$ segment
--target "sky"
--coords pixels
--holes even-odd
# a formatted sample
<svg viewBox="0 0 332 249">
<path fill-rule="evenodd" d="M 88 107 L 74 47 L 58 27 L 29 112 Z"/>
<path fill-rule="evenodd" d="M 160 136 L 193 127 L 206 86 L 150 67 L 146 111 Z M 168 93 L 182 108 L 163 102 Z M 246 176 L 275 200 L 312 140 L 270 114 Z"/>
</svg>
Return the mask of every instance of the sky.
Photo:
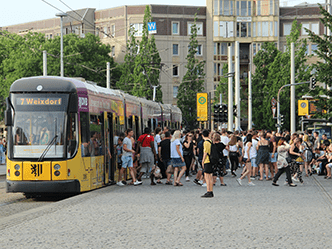
<svg viewBox="0 0 332 249">
<path fill-rule="evenodd" d="M 123 0 L 119 2 L 110 0 L 1 0 L 0 9 L 0 27 L 29 22 L 40 20 L 54 18 L 56 13 L 70 11 L 70 8 L 75 10 L 85 8 L 95 8 L 96 10 L 105 9 L 126 5 L 137 5 L 156 4 L 179 5 L 206 6 L 206 0 L 143 0 L 139 1 L 135 0 Z M 326 2 L 323 0 L 287 0 L 289 1 L 280 0 L 281 6 L 285 6 L 286 1 L 288 6 L 296 5 L 305 1 L 309 3 Z M 49 4 L 53 5 L 55 7 L 50 6 Z M 54 7 L 60 9 L 58 10 L 54 8 Z"/>
</svg>

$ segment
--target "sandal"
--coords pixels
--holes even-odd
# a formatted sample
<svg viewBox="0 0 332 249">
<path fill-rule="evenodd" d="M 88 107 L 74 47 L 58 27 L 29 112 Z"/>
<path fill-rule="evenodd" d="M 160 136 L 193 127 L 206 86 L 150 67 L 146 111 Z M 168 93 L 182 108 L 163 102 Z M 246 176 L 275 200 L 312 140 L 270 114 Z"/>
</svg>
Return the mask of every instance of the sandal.
<svg viewBox="0 0 332 249">
<path fill-rule="evenodd" d="M 171 185 L 174 184 L 170 181 L 168 181 L 164 184 L 167 185 Z"/>
<path fill-rule="evenodd" d="M 134 185 L 134 182 L 131 182 L 126 185 Z"/>
<path fill-rule="evenodd" d="M 260 178 L 257 180 L 262 181 L 264 180 Z"/>
<path fill-rule="evenodd" d="M 164 184 L 160 181 L 157 181 L 157 184 Z"/>
<path fill-rule="evenodd" d="M 227 186 L 227 184 L 223 183 L 225 184 L 220 184 L 220 186 Z"/>
<path fill-rule="evenodd" d="M 176 186 L 183 186 L 183 184 L 179 182 L 180 183 L 176 183 Z"/>
</svg>

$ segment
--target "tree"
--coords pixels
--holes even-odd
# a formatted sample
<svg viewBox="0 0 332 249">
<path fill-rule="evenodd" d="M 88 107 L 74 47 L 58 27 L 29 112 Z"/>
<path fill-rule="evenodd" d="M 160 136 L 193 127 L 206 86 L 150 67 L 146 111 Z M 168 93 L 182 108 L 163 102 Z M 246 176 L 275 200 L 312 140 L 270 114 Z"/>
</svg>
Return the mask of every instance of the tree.
<svg viewBox="0 0 332 249">
<path fill-rule="evenodd" d="M 307 60 L 306 51 L 307 47 L 307 43 L 305 39 L 299 39 L 301 27 L 295 19 L 292 25 L 291 33 L 287 38 L 287 48 L 285 53 L 278 50 L 273 43 L 264 43 L 261 49 L 254 58 L 254 62 L 256 69 L 252 82 L 253 88 L 253 121 L 257 128 L 262 129 L 275 129 L 276 120 L 273 119 L 271 107 L 271 101 L 273 97 L 277 100 L 277 95 L 280 88 L 284 85 L 290 83 L 290 46 L 292 42 L 294 42 L 295 52 L 295 78 L 297 83 L 299 82 L 308 81 L 310 77 L 310 67 L 306 64 Z M 289 129 L 290 125 L 290 88 L 286 88 L 281 92 L 280 99 L 280 113 L 285 116 L 285 123 L 283 128 Z M 300 85 L 296 87 L 296 100 L 309 91 L 308 85 Z"/>
<path fill-rule="evenodd" d="M 332 115 L 328 108 L 332 103 L 332 99 L 325 97 L 319 97 L 322 96 L 331 96 L 331 91 L 328 86 L 331 86 L 332 80 L 332 36 L 324 35 L 322 37 L 314 33 L 309 29 L 305 29 L 308 33 L 309 39 L 312 43 L 317 45 L 317 50 L 314 51 L 320 60 L 316 62 L 313 66 L 315 72 L 313 76 L 319 82 L 325 85 L 325 87 L 320 87 L 319 84 L 315 86 L 317 87 L 310 94 L 319 100 L 316 104 L 317 108 L 323 110 L 327 110 L 326 114 L 325 112 L 315 114 L 315 117 L 320 118 L 331 119 Z M 320 19 L 324 26 L 330 30 L 332 30 L 332 15 L 327 11 L 319 4 L 320 12 L 324 17 Z"/>
<path fill-rule="evenodd" d="M 48 75 L 60 75 L 60 36 L 53 39 L 46 39 L 44 34 L 38 33 L 31 33 L 21 36 L 3 31 L 0 34 L 0 49 L 1 53 L 0 60 L 0 81 L 1 87 L 0 92 L 1 110 L 5 108 L 3 101 L 8 95 L 11 84 L 16 80 L 23 77 L 37 76 L 43 74 L 43 58 L 42 51 L 46 50 L 48 54 Z M 74 34 L 64 35 L 64 74 L 68 77 L 82 77 L 100 84 L 101 86 L 105 86 L 106 74 L 104 70 L 106 67 L 106 62 L 111 62 L 111 68 L 115 68 L 115 64 L 110 54 L 111 50 L 109 45 L 105 45 L 100 42 L 100 39 L 92 34 L 86 34 L 85 38 L 81 38 Z M 114 78 L 116 71 L 112 71 L 113 75 L 113 79 L 115 82 L 118 78 Z"/>
<path fill-rule="evenodd" d="M 132 94 L 141 97 L 145 97 L 151 100 L 153 95 L 153 91 L 152 86 L 157 86 L 159 85 L 159 78 L 161 63 L 161 59 L 155 43 L 155 38 L 153 35 L 149 39 L 148 26 L 148 22 L 152 22 L 152 19 L 149 5 L 147 5 L 145 11 L 143 25 L 142 37 L 139 48 L 139 52 L 135 59 L 134 78 L 134 84 Z M 156 101 L 162 102 L 162 92 L 159 86 L 156 95 Z"/>
<path fill-rule="evenodd" d="M 118 88 L 130 94 L 133 94 L 133 90 L 134 76 L 135 62 L 138 52 L 138 42 L 135 37 L 135 31 L 133 26 L 131 26 L 128 32 L 129 40 L 128 38 L 126 49 L 127 47 L 126 53 L 124 59 L 124 63 L 120 64 L 121 76 L 119 80 L 116 84 L 117 88 Z"/>
<path fill-rule="evenodd" d="M 196 119 L 197 115 L 196 96 L 197 93 L 203 91 L 204 87 L 203 87 L 205 75 L 204 70 L 205 61 L 201 61 L 196 58 L 197 49 L 198 45 L 197 36 L 197 28 L 196 24 L 197 18 L 197 14 L 195 14 L 194 24 L 191 27 L 191 33 L 189 46 L 188 51 L 186 68 L 187 70 L 179 87 L 178 92 L 177 98 L 178 98 L 177 104 L 182 112 L 182 116 L 187 128 L 192 129 L 197 127 L 197 123 Z"/>
</svg>

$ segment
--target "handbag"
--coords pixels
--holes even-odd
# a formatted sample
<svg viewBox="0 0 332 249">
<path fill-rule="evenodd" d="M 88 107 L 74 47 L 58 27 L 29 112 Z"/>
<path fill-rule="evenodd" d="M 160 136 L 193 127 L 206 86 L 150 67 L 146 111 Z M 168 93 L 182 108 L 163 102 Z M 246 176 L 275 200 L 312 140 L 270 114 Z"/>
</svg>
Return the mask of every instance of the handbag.
<svg viewBox="0 0 332 249">
<path fill-rule="evenodd" d="M 174 172 L 174 167 L 172 165 L 168 165 L 166 172 L 166 173 L 171 174 L 175 173 Z"/>
</svg>

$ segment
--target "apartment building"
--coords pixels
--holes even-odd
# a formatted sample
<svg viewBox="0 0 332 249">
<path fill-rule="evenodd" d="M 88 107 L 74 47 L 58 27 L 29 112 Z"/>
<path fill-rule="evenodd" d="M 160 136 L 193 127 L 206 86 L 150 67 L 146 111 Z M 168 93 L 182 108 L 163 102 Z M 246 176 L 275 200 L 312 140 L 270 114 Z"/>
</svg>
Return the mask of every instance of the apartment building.
<svg viewBox="0 0 332 249">
<path fill-rule="evenodd" d="M 190 37 L 190 28 L 194 21 L 194 16 L 197 12 L 198 41 L 199 45 L 196 58 L 206 61 L 205 70 L 206 74 L 205 89 L 213 94 L 220 79 L 225 73 L 222 69 L 224 64 L 228 62 L 227 45 L 232 45 L 234 54 L 234 41 L 240 41 L 240 62 L 241 84 L 245 84 L 246 78 L 250 69 L 250 63 L 265 41 L 274 42 L 279 49 L 285 51 L 286 37 L 290 32 L 292 21 L 296 18 L 302 24 L 301 37 L 307 37 L 304 27 L 308 28 L 320 35 L 324 34 L 324 27 L 320 21 L 320 17 L 318 5 L 302 5 L 291 7 L 279 7 L 279 0 L 206 0 L 206 6 L 188 6 L 150 5 L 151 14 L 156 26 L 155 40 L 163 64 L 160 76 L 160 83 L 163 93 L 163 103 L 176 104 L 178 88 L 186 71 L 185 67 Z M 110 44 L 114 60 L 120 63 L 124 61 L 129 28 L 133 25 L 136 31 L 135 35 L 139 41 L 142 33 L 145 4 L 136 6 L 124 6 L 101 10 L 96 10 L 90 8 L 67 12 L 68 16 L 63 19 L 63 34 L 75 33 L 83 37 L 88 32 L 98 35 L 103 43 Z M 51 38 L 60 34 L 60 19 L 55 17 L 50 19 L 10 26 L 1 29 L 20 34 L 24 34 L 29 31 L 45 33 L 46 37 Z M 316 44 L 309 43 L 307 50 L 309 56 L 317 48 Z M 310 62 L 317 59 L 310 58 Z"/>
</svg>

